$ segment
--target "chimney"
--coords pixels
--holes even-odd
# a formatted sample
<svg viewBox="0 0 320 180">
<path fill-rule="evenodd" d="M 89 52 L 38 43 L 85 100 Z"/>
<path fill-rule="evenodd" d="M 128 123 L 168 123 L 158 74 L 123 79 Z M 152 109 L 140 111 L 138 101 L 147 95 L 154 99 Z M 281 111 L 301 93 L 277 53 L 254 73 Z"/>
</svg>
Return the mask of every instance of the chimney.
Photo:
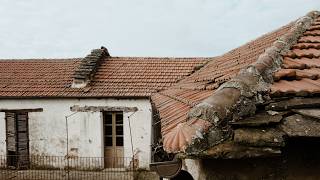
<svg viewBox="0 0 320 180">
<path fill-rule="evenodd" d="M 87 86 L 94 76 L 97 69 L 103 59 L 107 57 L 110 57 L 110 55 L 107 49 L 108 48 L 106 48 L 102 46 L 100 49 L 93 49 L 90 54 L 85 57 L 81 62 L 78 68 L 75 72 L 73 76 L 73 82 L 71 87 L 74 88 L 83 88 Z"/>
</svg>

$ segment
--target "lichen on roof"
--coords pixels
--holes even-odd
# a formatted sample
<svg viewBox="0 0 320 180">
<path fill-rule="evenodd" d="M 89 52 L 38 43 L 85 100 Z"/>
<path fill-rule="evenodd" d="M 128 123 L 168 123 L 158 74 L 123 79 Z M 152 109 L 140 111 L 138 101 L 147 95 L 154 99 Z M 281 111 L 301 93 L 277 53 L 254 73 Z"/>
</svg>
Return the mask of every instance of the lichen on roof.
<svg viewBox="0 0 320 180">
<path fill-rule="evenodd" d="M 165 116 L 166 112 L 157 102 L 161 102 L 161 94 L 154 96 L 156 106 L 159 110 L 160 114 L 164 114 L 161 121 L 165 123 L 162 127 L 163 139 L 175 139 L 170 141 L 186 142 L 177 135 L 174 130 L 175 126 L 165 122 L 171 122 L 176 125 L 190 119 L 196 119 L 208 121 L 212 125 L 203 134 L 204 138 L 198 138 L 199 136 L 191 133 L 188 138 L 193 140 L 187 142 L 187 144 L 179 143 L 164 144 L 164 149 L 172 153 L 182 152 L 188 155 L 204 155 L 206 150 L 222 143 L 226 140 L 232 140 L 234 137 L 234 129 L 230 123 L 240 121 L 248 116 L 254 116 L 257 110 L 257 106 L 262 106 L 270 101 L 270 91 L 274 82 L 273 74 L 282 68 L 283 60 L 291 50 L 297 42 L 305 41 L 305 36 L 313 35 L 318 37 L 319 33 L 310 31 L 317 30 L 320 12 L 314 11 L 309 13 L 305 16 L 279 30 L 268 34 L 250 43 L 219 57 L 227 61 L 230 54 L 235 55 L 228 62 L 218 63 L 213 61 L 208 63 L 205 67 L 168 90 L 167 93 L 173 92 L 170 96 L 181 95 L 187 98 L 190 97 L 184 95 L 197 89 L 193 85 L 205 87 L 198 94 L 207 94 L 193 107 L 183 109 L 189 114 L 183 118 L 176 119 L 172 114 L 170 117 Z M 232 74 L 226 83 L 214 86 L 209 86 L 214 83 L 219 83 L 218 79 L 225 75 L 212 78 L 212 74 L 219 72 L 226 74 L 236 71 L 240 72 L 236 75 Z M 243 58 L 246 64 L 243 68 L 233 67 L 233 63 L 238 64 Z M 318 43 L 317 38 L 309 38 L 309 43 Z M 313 55 L 302 55 L 300 56 L 313 58 L 317 56 L 315 51 Z M 178 91 L 174 92 L 174 90 L 179 88 L 184 89 L 184 94 Z M 254 51 L 245 52 L 249 47 Z M 269 47 L 262 46 L 261 44 L 268 45 Z M 178 108 L 171 111 L 179 111 Z M 212 94 L 207 93 L 210 89 Z M 317 91 L 320 92 L 320 86 Z M 262 43 L 266 41 L 270 43 Z M 169 103 L 174 105 L 174 102 Z M 252 57 L 249 53 L 253 54 Z"/>
</svg>

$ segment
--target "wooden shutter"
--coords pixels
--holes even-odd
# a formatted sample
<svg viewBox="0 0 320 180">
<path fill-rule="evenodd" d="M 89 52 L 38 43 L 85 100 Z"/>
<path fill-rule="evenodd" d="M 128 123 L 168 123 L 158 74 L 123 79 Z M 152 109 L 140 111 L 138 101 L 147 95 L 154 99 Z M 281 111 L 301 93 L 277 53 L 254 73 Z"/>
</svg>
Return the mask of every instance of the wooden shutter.
<svg viewBox="0 0 320 180">
<path fill-rule="evenodd" d="M 28 168 L 30 163 L 29 156 L 29 148 L 28 127 L 28 113 L 26 112 L 7 112 L 5 113 L 6 123 L 7 147 L 8 155 L 8 165 L 11 166 L 15 167 L 19 169 L 26 169 Z"/>
<path fill-rule="evenodd" d="M 17 132 L 17 146 L 19 157 L 19 163 L 18 165 L 20 169 L 23 169 L 28 168 L 29 164 L 29 147 L 28 128 L 28 114 L 25 112 L 19 112 L 16 114 Z"/>
<path fill-rule="evenodd" d="M 6 130 L 7 136 L 7 149 L 8 151 L 17 152 L 17 137 L 16 128 L 15 113 L 11 112 L 7 112 L 6 111 L 5 116 L 7 127 L 7 132 Z"/>
</svg>

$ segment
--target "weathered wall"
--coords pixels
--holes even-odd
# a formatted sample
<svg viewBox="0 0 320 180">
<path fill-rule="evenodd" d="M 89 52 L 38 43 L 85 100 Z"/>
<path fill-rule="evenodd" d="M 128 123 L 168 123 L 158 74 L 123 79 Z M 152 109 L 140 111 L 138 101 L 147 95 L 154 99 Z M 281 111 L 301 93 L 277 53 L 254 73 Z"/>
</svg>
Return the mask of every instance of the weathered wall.
<svg viewBox="0 0 320 180">
<path fill-rule="evenodd" d="M 4 117 L 4 113 L 0 113 L 0 168 L 5 162 L 4 156 L 6 153 L 6 134 L 5 127 L 6 125 L 4 120 L 3 122 Z"/>
<path fill-rule="evenodd" d="M 72 114 L 70 107 L 75 105 L 84 106 L 116 106 L 137 107 L 138 111 L 131 116 L 132 112 L 124 113 L 124 157 L 132 157 L 132 155 L 128 116 L 130 116 L 133 142 L 133 148 L 139 160 L 139 168 L 148 168 L 151 156 L 151 124 L 152 120 L 151 105 L 148 99 L 127 100 L 123 99 L 36 99 L 9 100 L 0 100 L 0 109 L 24 109 L 43 108 L 43 112 L 29 112 L 29 128 L 30 150 L 31 155 L 66 156 L 66 129 L 65 116 Z M 69 153 L 76 156 L 83 157 L 103 157 L 103 129 L 102 125 L 103 121 L 101 112 L 79 112 L 68 118 L 69 130 Z M 0 153 L 4 156 L 6 151 L 5 140 L 5 125 L 4 112 L 0 112 Z"/>
<path fill-rule="evenodd" d="M 201 164 L 201 160 L 191 159 L 186 159 L 182 161 L 182 169 L 188 172 L 192 175 L 195 180 L 206 179 L 205 176 L 205 172 L 204 174 L 203 169 Z"/>
</svg>

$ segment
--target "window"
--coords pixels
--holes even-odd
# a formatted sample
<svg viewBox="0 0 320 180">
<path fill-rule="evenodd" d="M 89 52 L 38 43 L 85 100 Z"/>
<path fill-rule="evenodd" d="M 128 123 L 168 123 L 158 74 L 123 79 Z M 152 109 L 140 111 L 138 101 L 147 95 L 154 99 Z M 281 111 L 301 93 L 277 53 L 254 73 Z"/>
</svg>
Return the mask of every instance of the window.
<svg viewBox="0 0 320 180">
<path fill-rule="evenodd" d="M 7 152 L 7 156 L 8 154 L 7 161 L 7 165 L 10 166 L 14 167 L 18 167 L 22 169 L 25 169 L 29 167 L 29 146 L 28 125 L 28 113 L 26 112 L 21 112 L 17 111 L 15 112 L 7 112 L 5 113 L 6 125 L 6 130 Z M 19 158 L 16 157 L 19 156 Z"/>
<path fill-rule="evenodd" d="M 104 112 L 104 146 L 107 147 L 123 146 L 124 142 L 123 141 L 124 132 L 123 131 L 123 113 L 121 112 Z"/>
</svg>

